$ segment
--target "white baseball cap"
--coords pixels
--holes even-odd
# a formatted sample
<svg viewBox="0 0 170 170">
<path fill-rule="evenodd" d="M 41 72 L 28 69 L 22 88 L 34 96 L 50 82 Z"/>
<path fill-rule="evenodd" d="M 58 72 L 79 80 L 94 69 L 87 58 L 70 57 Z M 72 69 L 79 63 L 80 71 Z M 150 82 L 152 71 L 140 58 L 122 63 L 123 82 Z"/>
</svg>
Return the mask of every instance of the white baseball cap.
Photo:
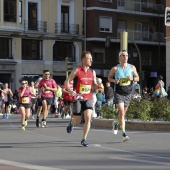
<svg viewBox="0 0 170 170">
<path fill-rule="evenodd" d="M 101 83 L 102 81 L 101 77 L 100 79 L 99 77 L 97 80 L 98 83 Z"/>
</svg>

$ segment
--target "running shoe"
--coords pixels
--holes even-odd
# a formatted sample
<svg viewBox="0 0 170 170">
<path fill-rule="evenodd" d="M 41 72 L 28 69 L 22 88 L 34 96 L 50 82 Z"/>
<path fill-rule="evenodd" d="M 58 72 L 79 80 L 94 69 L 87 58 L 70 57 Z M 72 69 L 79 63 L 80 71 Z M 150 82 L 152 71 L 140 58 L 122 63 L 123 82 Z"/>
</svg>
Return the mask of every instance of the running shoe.
<svg viewBox="0 0 170 170">
<path fill-rule="evenodd" d="M 5 119 L 5 114 L 3 114 L 2 119 Z"/>
<path fill-rule="evenodd" d="M 62 120 L 63 119 L 65 118 L 65 114 L 63 112 L 61 115 Z"/>
<path fill-rule="evenodd" d="M 67 127 L 67 133 L 71 133 L 73 129 L 73 125 L 71 123 L 72 120 L 70 120 L 69 125 Z"/>
<path fill-rule="evenodd" d="M 112 124 L 113 125 L 113 129 L 112 130 L 115 135 L 117 135 L 118 131 L 118 124 L 115 120 Z"/>
<path fill-rule="evenodd" d="M 25 120 L 24 125 L 27 126 L 27 120 Z"/>
<path fill-rule="evenodd" d="M 81 142 L 81 145 L 85 147 L 88 147 L 89 145 L 84 138 Z"/>
<path fill-rule="evenodd" d="M 36 121 L 36 127 L 39 127 L 39 118 L 37 118 Z"/>
<path fill-rule="evenodd" d="M 125 142 L 129 140 L 129 137 L 125 134 L 127 133 L 123 133 L 123 142 Z"/>
<path fill-rule="evenodd" d="M 64 117 L 66 118 L 70 118 L 70 115 L 68 114 Z"/>
<path fill-rule="evenodd" d="M 9 117 L 6 113 L 4 116 L 4 119 L 8 119 Z"/>
<path fill-rule="evenodd" d="M 46 121 L 42 121 L 42 127 L 44 127 L 42 128 L 47 127 L 47 125 Z"/>
<path fill-rule="evenodd" d="M 22 125 L 22 128 L 20 129 L 25 130 L 25 125 Z"/>
</svg>

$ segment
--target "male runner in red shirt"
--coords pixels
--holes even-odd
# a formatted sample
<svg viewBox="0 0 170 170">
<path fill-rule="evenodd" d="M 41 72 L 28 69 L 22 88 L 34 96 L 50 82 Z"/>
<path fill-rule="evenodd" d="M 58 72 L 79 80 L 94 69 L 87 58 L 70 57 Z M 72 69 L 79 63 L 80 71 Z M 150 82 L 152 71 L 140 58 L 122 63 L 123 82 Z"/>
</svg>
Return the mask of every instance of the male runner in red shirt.
<svg viewBox="0 0 170 170">
<path fill-rule="evenodd" d="M 47 126 L 46 121 L 46 117 L 48 116 L 48 112 L 52 103 L 53 99 L 53 92 L 57 91 L 57 85 L 54 79 L 50 78 L 50 71 L 48 70 L 44 70 L 43 73 L 43 78 L 39 83 L 38 88 L 42 90 L 41 98 L 42 98 L 43 115 L 42 123 L 42 127 L 46 127 Z"/>
<path fill-rule="evenodd" d="M 90 67 L 92 64 L 92 56 L 90 52 L 88 51 L 84 51 L 81 56 L 82 64 L 82 66 L 78 66 L 78 67 L 74 69 L 68 77 L 66 81 L 66 85 L 69 93 L 73 96 L 77 96 L 77 94 L 81 94 L 81 97 L 84 99 L 78 100 L 76 101 L 74 105 L 74 112 L 73 110 L 74 119 L 71 120 L 67 128 L 67 132 L 70 133 L 73 129 L 73 125 L 81 122 L 81 113 L 84 112 L 84 119 L 85 121 L 83 129 L 83 137 L 81 141 L 81 145 L 85 146 L 84 147 L 88 146 L 88 143 L 86 141 L 87 135 L 90 129 L 91 123 L 91 117 L 93 108 L 92 93 L 92 85 L 96 90 L 98 87 L 98 85 L 96 81 L 96 75 L 95 71 L 90 69 Z M 75 89 L 75 91 L 71 89 L 70 84 L 69 82 L 76 78 L 77 76 L 77 81 Z"/>
</svg>

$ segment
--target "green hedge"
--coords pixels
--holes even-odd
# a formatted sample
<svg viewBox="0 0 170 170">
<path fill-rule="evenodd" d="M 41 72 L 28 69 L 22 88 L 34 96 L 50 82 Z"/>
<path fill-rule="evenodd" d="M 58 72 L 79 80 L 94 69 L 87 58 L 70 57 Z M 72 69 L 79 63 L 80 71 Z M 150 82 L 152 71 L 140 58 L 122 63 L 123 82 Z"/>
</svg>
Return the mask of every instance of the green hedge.
<svg viewBox="0 0 170 170">
<path fill-rule="evenodd" d="M 139 102 L 135 100 L 132 100 L 128 109 L 126 113 L 126 116 L 127 120 L 136 119 L 138 119 L 144 121 L 153 121 L 157 120 L 170 121 L 170 101 L 166 99 L 161 99 L 149 100 L 143 99 Z M 109 107 L 104 105 L 101 110 L 102 114 L 102 117 L 108 119 L 114 119 L 116 116 L 117 118 L 117 113 L 113 106 Z"/>
</svg>

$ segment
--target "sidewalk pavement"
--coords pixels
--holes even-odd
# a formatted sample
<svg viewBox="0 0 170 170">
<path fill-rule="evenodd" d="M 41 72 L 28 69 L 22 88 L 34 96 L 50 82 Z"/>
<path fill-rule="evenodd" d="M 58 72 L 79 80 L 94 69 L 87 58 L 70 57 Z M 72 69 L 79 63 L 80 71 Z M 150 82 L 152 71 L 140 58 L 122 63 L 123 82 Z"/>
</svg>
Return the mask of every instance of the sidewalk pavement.
<svg viewBox="0 0 170 170">
<path fill-rule="evenodd" d="M 146 131 L 144 130 L 157 131 L 170 131 L 170 121 L 143 121 L 133 120 L 129 120 L 131 121 L 126 121 L 126 129 L 129 130 L 142 130 Z M 112 124 L 114 120 L 112 119 L 95 118 L 93 118 L 92 121 L 92 125 L 95 126 L 99 127 L 112 128 Z M 59 116 L 55 116 L 56 118 L 60 118 Z M 3 113 L 0 113 L 0 117 L 2 114 Z M 12 114 L 8 114 L 9 116 Z"/>
<path fill-rule="evenodd" d="M 2 164 L 0 164 L 0 169 L 3 170 L 29 170 L 31 169 L 16 167 L 18 166 L 13 166 Z"/>
</svg>

